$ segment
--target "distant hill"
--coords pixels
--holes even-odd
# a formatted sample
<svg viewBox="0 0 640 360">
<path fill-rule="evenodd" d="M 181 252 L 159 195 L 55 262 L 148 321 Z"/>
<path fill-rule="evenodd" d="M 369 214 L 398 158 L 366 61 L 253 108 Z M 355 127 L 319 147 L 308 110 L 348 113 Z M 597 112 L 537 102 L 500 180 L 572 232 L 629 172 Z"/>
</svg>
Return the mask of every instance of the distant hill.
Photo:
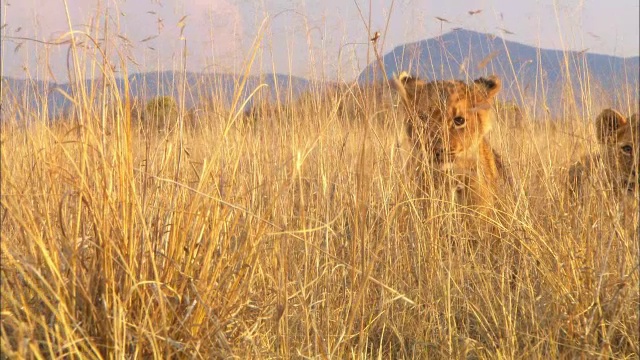
<svg viewBox="0 0 640 360">
<path fill-rule="evenodd" d="M 575 103 L 578 113 L 584 109 L 583 99 L 591 100 L 593 107 L 612 106 L 625 110 L 629 104 L 638 104 L 640 56 L 626 58 L 582 52 L 541 49 L 507 40 L 494 35 L 465 30 L 456 30 L 435 38 L 399 46 L 383 56 L 384 72 L 389 76 L 403 70 L 427 79 L 452 79 L 469 80 L 494 73 L 502 79 L 504 88 L 500 95 L 501 100 L 538 105 L 536 110 L 550 111 L 554 116 L 570 110 Z M 129 76 L 131 97 L 145 101 L 158 95 L 169 95 L 177 98 L 186 79 L 185 106 L 190 108 L 214 99 L 229 106 L 242 78 L 241 75 L 166 71 L 133 74 Z M 18 117 L 22 118 L 46 109 L 49 116 L 54 116 L 69 108 L 71 102 L 64 94 L 73 94 L 71 85 L 2 77 L 2 107 L 4 115 L 15 103 Z M 288 101 L 309 90 L 320 90 L 339 83 L 318 84 L 299 77 L 280 74 L 266 74 L 259 76 L 249 76 L 242 94 L 241 102 L 262 83 L 268 85 L 246 104 L 249 108 L 256 99 Z M 375 60 L 357 78 L 358 83 L 365 84 L 383 80 Z M 100 101 L 101 80 L 86 80 L 84 86 L 92 92 L 94 101 Z M 124 79 L 116 79 L 115 85 L 121 94 L 124 87 Z"/>
<path fill-rule="evenodd" d="M 145 101 L 156 96 L 165 95 L 177 98 L 183 87 L 183 80 L 186 80 L 185 89 L 185 107 L 190 108 L 214 99 L 220 101 L 229 106 L 242 79 L 240 75 L 186 72 L 186 74 L 170 71 L 132 74 L 128 77 L 131 97 Z M 69 108 L 71 102 L 64 94 L 72 95 L 73 91 L 70 83 L 60 84 L 49 82 L 2 77 L 2 99 L 3 107 L 17 103 L 20 111 L 27 113 L 38 112 L 45 108 L 50 116 L 54 116 Z M 309 81 L 302 78 L 278 74 L 265 74 L 261 76 L 249 76 L 242 93 L 241 102 L 262 83 L 269 86 L 261 89 L 255 99 L 260 98 L 273 100 L 280 96 L 281 101 L 296 97 L 301 93 L 309 89 Z M 85 80 L 84 85 L 88 92 L 94 90 L 94 101 L 99 100 L 102 87 L 102 80 Z M 120 93 L 124 92 L 124 80 L 119 78 L 114 82 Z M 254 98 L 246 105 L 250 106 Z"/>
<path fill-rule="evenodd" d="M 502 79 L 504 86 L 501 97 L 506 100 L 534 103 L 548 107 L 551 111 L 557 113 L 565 110 L 564 104 L 572 103 L 567 94 L 567 89 L 572 89 L 575 103 L 582 107 L 582 99 L 596 100 L 595 106 L 619 106 L 624 109 L 631 99 L 631 104 L 638 102 L 640 57 L 623 58 L 586 52 L 565 51 L 542 49 L 506 40 L 494 35 L 460 29 L 435 38 L 398 46 L 382 57 L 385 73 L 389 76 L 403 70 L 427 79 L 455 79 L 468 80 L 495 73 Z M 382 78 L 377 62 L 372 62 L 358 77 L 358 83 L 369 83 Z"/>
</svg>

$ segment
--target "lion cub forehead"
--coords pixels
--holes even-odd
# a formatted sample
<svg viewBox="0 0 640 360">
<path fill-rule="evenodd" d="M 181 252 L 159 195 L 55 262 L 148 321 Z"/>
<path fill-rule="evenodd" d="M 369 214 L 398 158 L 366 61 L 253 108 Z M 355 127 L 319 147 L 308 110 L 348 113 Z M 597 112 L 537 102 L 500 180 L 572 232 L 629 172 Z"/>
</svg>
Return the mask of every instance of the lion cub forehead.
<svg viewBox="0 0 640 360">
<path fill-rule="evenodd" d="M 450 80 L 446 81 L 433 81 L 426 84 L 425 86 L 428 92 L 441 94 L 439 95 L 449 97 L 456 96 L 465 96 L 470 92 L 469 85 L 461 81 L 457 80 Z"/>
<path fill-rule="evenodd" d="M 418 98 L 419 105 L 430 107 L 437 106 L 435 107 L 446 108 L 452 106 L 466 106 L 468 103 L 471 90 L 468 84 L 457 80 L 451 80 L 449 81 L 433 81 L 425 84 L 422 90 L 422 94 Z"/>
<path fill-rule="evenodd" d="M 640 139 L 640 114 L 636 113 L 631 116 L 629 120 L 629 127 L 631 131 L 633 136 L 636 140 Z"/>
<path fill-rule="evenodd" d="M 628 119 L 626 124 L 618 130 L 618 134 L 617 135 L 618 141 L 627 141 L 640 142 L 640 123 L 638 120 L 638 114 L 634 114 Z"/>
</svg>

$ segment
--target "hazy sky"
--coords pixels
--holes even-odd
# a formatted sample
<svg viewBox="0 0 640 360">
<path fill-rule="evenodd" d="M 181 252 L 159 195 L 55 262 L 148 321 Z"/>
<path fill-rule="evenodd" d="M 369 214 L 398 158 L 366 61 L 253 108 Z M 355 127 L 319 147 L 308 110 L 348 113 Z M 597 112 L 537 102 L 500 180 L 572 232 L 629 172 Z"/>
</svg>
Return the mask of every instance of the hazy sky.
<svg viewBox="0 0 640 360">
<path fill-rule="evenodd" d="M 119 53 L 125 58 L 129 72 L 182 69 L 183 47 L 186 42 L 187 69 L 194 71 L 216 71 L 241 72 L 262 24 L 261 39 L 253 71 L 289 73 L 309 78 L 325 77 L 351 79 L 366 66 L 368 33 L 366 25 L 371 10 L 371 32 L 382 31 L 383 54 L 398 45 L 433 37 L 457 27 L 502 35 L 507 39 L 540 47 L 579 50 L 622 56 L 637 56 L 639 52 L 639 0 L 481 0 L 477 1 L 461 0 L 433 1 L 423 0 L 334 0 L 316 1 L 294 0 L 65 0 L 0 0 L 2 11 L 2 63 L 4 75 L 48 79 L 51 73 L 59 83 L 67 81 L 66 69 L 68 45 L 47 45 L 22 38 L 51 42 L 68 39 L 71 24 L 79 40 L 86 41 L 89 36 L 103 43 L 110 59 L 120 70 Z M 102 61 L 94 61 L 89 57 L 80 61 L 86 64 L 101 65 Z M 437 21 L 436 16 L 447 19 L 449 23 Z M 507 29 L 515 34 L 504 34 L 500 28 Z M 473 16 L 467 12 L 482 9 Z M 108 30 L 105 43 L 105 24 Z"/>
</svg>

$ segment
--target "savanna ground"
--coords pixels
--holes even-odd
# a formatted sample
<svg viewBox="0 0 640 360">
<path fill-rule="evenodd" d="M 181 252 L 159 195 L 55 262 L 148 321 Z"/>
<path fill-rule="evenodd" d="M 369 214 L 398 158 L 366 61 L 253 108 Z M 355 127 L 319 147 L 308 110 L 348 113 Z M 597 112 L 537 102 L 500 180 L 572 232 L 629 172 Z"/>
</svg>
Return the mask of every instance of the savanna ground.
<svg viewBox="0 0 640 360">
<path fill-rule="evenodd" d="M 490 140 L 509 166 L 514 182 L 500 205 L 499 240 L 459 219 L 458 209 L 445 199 L 417 193 L 412 173 L 405 168 L 406 150 L 398 144 L 400 115 L 393 111 L 375 115 L 375 101 L 361 97 L 359 117 L 348 119 L 335 103 L 319 100 L 293 106 L 252 122 L 243 120 L 240 107 L 193 112 L 195 126 L 182 126 L 184 117 L 176 115 L 163 132 L 132 122 L 129 111 L 131 99 L 117 99 L 114 106 L 103 105 L 78 91 L 75 118 L 49 123 L 38 109 L 32 109 L 28 126 L 8 111 L 3 114 L 1 156 L 2 299 L 1 304 L 2 358 L 443 358 L 639 358 L 638 199 L 616 199 L 606 187 L 589 192 L 580 204 L 568 202 L 564 177 L 567 167 L 584 154 L 597 151 L 590 120 L 601 108 L 585 109 L 581 114 L 552 119 L 524 106 L 521 125 L 515 126 L 499 116 Z"/>
</svg>

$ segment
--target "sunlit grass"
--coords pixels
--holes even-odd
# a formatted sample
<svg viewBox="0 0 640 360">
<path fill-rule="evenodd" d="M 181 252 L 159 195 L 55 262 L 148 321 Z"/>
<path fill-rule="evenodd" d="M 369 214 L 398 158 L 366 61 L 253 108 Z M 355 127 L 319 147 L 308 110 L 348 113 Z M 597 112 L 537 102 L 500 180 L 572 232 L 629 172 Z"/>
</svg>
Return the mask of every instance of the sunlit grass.
<svg viewBox="0 0 640 360">
<path fill-rule="evenodd" d="M 568 201 L 564 175 L 568 166 L 583 154 L 597 151 L 590 124 L 569 111 L 560 119 L 530 116 L 539 104 L 525 104 L 518 126 L 499 117 L 490 138 L 513 172 L 514 186 L 503 198 L 499 240 L 459 221 L 455 205 L 417 193 L 413 174 L 406 169 L 398 115 L 389 92 L 382 96 L 345 85 L 328 97 L 320 91 L 307 94 L 307 99 L 253 120 L 244 119 L 240 97 L 228 108 L 210 106 L 193 113 L 195 126 L 182 126 L 186 112 L 180 98 L 171 123 L 159 130 L 133 120 L 130 111 L 134 99 L 114 94 L 111 102 L 95 101 L 86 91 L 74 93 L 75 117 L 51 123 L 39 109 L 22 109 L 32 120 L 26 126 L 14 118 L 3 118 L 1 152 L 2 356 L 8 358 L 140 358 L 379 358 L 572 358 L 577 357 L 638 358 L 638 209 L 630 211 L 608 191 L 593 191 L 578 206 Z M 75 49 L 78 63 L 92 51 Z M 581 103 L 591 103 L 590 92 L 584 92 Z"/>
</svg>

